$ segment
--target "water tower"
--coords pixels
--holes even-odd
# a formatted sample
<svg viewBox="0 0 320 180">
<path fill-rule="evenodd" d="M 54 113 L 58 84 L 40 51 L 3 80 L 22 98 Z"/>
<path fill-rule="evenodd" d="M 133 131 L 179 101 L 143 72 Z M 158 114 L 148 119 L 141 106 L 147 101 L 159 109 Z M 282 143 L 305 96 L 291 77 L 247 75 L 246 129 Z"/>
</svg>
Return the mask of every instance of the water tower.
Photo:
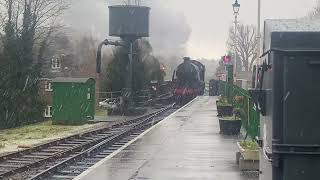
<svg viewBox="0 0 320 180">
<path fill-rule="evenodd" d="M 127 98 L 131 102 L 133 70 L 132 68 L 133 66 L 133 59 L 134 61 L 133 54 L 134 54 L 133 49 L 133 43 L 138 39 L 145 37 L 149 37 L 149 20 L 150 8 L 145 6 L 140 6 L 140 2 L 136 0 L 134 4 L 129 0 L 125 5 L 121 5 L 109 6 L 109 36 L 115 37 L 119 37 L 121 39 L 118 41 L 111 41 L 107 39 L 105 40 L 99 45 L 97 55 L 97 78 L 101 77 L 100 76 L 101 70 L 101 50 L 104 45 L 122 46 L 128 48 L 128 54 L 130 63 L 129 64 L 129 75 L 127 85 Z"/>
<path fill-rule="evenodd" d="M 132 5 L 128 5 L 124 6 L 119 5 L 117 6 L 109 6 L 109 35 L 119 37 L 125 40 L 133 41 L 142 37 L 149 37 L 149 16 L 150 8 L 148 7 Z"/>
</svg>

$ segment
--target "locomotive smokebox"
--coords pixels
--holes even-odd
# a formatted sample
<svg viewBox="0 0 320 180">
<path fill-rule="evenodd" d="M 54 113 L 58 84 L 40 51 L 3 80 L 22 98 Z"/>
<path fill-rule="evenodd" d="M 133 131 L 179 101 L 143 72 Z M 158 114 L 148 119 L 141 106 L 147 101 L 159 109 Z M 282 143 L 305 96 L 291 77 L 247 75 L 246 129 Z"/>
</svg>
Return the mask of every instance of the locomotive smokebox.
<svg viewBox="0 0 320 180">
<path fill-rule="evenodd" d="M 134 38 L 149 37 L 149 19 L 150 9 L 149 7 L 141 6 L 121 6 L 117 5 L 119 6 L 109 6 L 109 35 L 124 38 Z"/>
</svg>

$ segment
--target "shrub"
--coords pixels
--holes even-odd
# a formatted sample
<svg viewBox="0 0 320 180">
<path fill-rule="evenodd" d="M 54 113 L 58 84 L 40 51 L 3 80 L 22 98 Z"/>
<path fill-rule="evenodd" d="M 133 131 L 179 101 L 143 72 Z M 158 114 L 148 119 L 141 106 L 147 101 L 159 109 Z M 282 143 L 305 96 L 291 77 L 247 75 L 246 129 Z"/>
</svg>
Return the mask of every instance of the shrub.
<svg viewBox="0 0 320 180">
<path fill-rule="evenodd" d="M 228 99 L 226 97 L 220 96 L 217 103 L 217 106 L 232 106 L 230 105 L 232 104 L 228 103 Z"/>
<path fill-rule="evenodd" d="M 236 96 L 233 98 L 234 102 L 240 102 L 244 100 L 246 98 L 243 96 Z"/>
<path fill-rule="evenodd" d="M 247 119 L 247 115 L 245 111 L 241 108 L 235 108 L 233 111 L 234 115 L 239 118 L 241 119 L 245 119 L 243 120 Z"/>
<path fill-rule="evenodd" d="M 254 141 L 250 140 L 251 141 L 241 141 L 240 144 L 242 148 L 250 150 L 258 150 L 259 148 L 258 144 Z"/>
<path fill-rule="evenodd" d="M 237 120 L 238 121 L 239 120 L 240 122 L 241 118 L 234 115 L 232 116 L 230 116 L 222 117 L 223 120 L 228 120 L 232 121 Z"/>
</svg>

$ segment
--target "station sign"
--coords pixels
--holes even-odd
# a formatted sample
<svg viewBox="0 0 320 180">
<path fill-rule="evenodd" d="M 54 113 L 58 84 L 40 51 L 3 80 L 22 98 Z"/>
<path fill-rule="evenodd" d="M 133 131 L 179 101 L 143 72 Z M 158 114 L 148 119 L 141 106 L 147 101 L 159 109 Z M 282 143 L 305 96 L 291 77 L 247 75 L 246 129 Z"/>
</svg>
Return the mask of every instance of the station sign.
<svg viewBox="0 0 320 180">
<path fill-rule="evenodd" d="M 223 61 L 225 65 L 232 65 L 233 64 L 231 56 L 223 56 Z"/>
</svg>

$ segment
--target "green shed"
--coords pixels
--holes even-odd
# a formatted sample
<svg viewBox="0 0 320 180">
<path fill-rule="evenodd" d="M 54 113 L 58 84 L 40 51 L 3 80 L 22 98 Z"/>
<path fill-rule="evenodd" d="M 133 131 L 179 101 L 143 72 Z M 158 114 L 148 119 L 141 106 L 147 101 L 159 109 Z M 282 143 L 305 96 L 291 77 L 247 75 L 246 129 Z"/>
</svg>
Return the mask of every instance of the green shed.
<svg viewBox="0 0 320 180">
<path fill-rule="evenodd" d="M 87 123 L 88 120 L 94 119 L 95 113 L 95 80 L 91 78 L 54 78 L 53 81 L 53 124 L 74 125 L 79 125 Z"/>
</svg>

